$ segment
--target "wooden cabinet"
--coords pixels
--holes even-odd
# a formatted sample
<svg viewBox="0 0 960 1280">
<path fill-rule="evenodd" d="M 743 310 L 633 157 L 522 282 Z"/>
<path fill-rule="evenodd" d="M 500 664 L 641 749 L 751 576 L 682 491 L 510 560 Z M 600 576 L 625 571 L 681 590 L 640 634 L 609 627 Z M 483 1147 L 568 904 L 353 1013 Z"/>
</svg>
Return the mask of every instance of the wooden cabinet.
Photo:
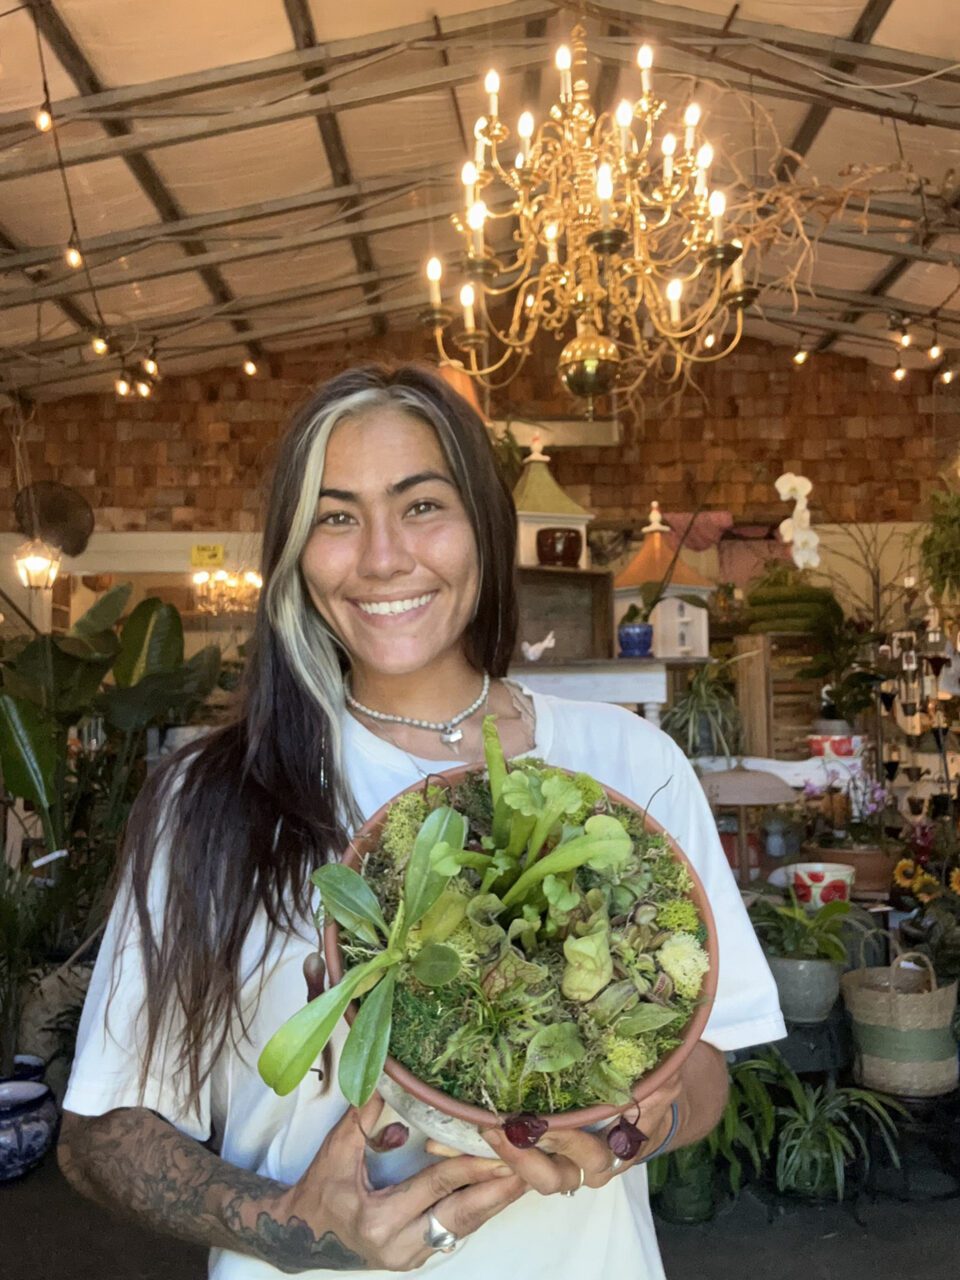
<svg viewBox="0 0 960 1280">
<path fill-rule="evenodd" d="M 820 713 L 820 679 L 800 679 L 796 672 L 810 662 L 816 649 L 813 637 L 803 633 L 774 633 L 758 635 L 740 635 L 735 638 L 735 653 L 748 655 L 734 666 L 738 703 L 743 729 L 743 750 L 746 755 L 780 759 L 806 759 L 810 754 L 807 736 L 813 732 L 813 723 Z"/>
<path fill-rule="evenodd" d="M 613 638 L 613 575 L 608 571 L 596 569 L 576 569 L 542 566 L 522 566 L 517 569 L 520 623 L 515 659 L 523 662 L 520 642 L 537 643 L 551 631 L 555 634 L 555 647 L 544 652 L 543 662 L 552 663 L 581 659 L 605 659 L 614 657 Z"/>
</svg>

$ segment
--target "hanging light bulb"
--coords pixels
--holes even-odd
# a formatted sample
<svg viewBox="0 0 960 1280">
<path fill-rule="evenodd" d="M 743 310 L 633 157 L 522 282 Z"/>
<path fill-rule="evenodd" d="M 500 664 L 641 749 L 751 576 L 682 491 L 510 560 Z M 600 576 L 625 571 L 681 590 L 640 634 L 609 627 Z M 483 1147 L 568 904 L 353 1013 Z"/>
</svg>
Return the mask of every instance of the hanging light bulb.
<svg viewBox="0 0 960 1280">
<path fill-rule="evenodd" d="M 141 378 L 136 380 L 135 387 L 137 394 L 144 399 L 149 398 L 152 394 L 152 386 L 150 382 L 145 379 Z"/>
<path fill-rule="evenodd" d="M 248 377 L 254 377 L 257 373 L 257 366 L 253 359 L 248 358 L 244 362 L 242 367 L 243 371 Z"/>
<path fill-rule="evenodd" d="M 892 372 L 892 378 L 898 382 L 902 382 L 907 377 L 907 370 L 899 360 L 897 365 Z"/>
<path fill-rule="evenodd" d="M 715 345 L 716 341 L 716 337 L 712 332 L 705 335 L 703 344 L 706 349 L 712 349 Z"/>
<path fill-rule="evenodd" d="M 36 114 L 34 118 L 34 123 L 39 132 L 49 132 L 53 125 L 53 119 L 52 114 L 49 108 L 49 104 L 45 104 Z"/>
<path fill-rule="evenodd" d="M 155 353 L 155 348 L 151 347 L 150 354 L 143 360 L 142 365 L 143 370 L 150 378 L 156 378 L 159 373 L 159 368 Z"/>
<path fill-rule="evenodd" d="M 109 347 L 109 343 L 107 338 L 103 331 L 98 331 L 93 337 L 91 341 L 91 347 L 95 355 L 100 356 L 107 354 Z"/>
<path fill-rule="evenodd" d="M 798 366 L 802 366 L 808 361 L 810 353 L 809 350 L 805 349 L 801 346 L 798 346 L 797 350 L 793 353 L 792 360 Z"/>
<path fill-rule="evenodd" d="M 115 381 L 115 392 L 119 397 L 124 398 L 130 395 L 132 389 L 130 381 L 125 371 L 119 375 Z"/>
<path fill-rule="evenodd" d="M 79 269 L 83 264 L 83 257 L 74 237 L 72 235 L 64 254 L 67 265 L 74 269 Z"/>
<path fill-rule="evenodd" d="M 38 537 L 21 545 L 14 553 L 14 561 L 18 576 L 24 587 L 33 590 L 42 590 L 52 587 L 58 575 L 61 564 L 61 550 Z"/>
<path fill-rule="evenodd" d="M 935 361 L 943 354 L 943 349 L 939 341 L 938 332 L 934 329 L 931 346 L 927 349 L 927 355 L 930 360 Z"/>
<path fill-rule="evenodd" d="M 946 368 L 939 375 L 941 383 L 948 385 L 954 380 L 955 372 L 952 368 Z"/>
</svg>

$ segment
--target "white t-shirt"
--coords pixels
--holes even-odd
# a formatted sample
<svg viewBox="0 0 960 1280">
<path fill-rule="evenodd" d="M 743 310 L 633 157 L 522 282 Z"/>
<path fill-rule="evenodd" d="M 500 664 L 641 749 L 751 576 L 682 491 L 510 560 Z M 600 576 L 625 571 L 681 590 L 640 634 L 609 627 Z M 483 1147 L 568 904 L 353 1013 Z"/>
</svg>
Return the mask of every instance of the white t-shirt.
<svg viewBox="0 0 960 1280">
<path fill-rule="evenodd" d="M 346 1105 L 335 1084 L 322 1096 L 311 1073 L 293 1093 L 281 1099 L 264 1085 L 255 1069 L 260 1050 L 275 1030 L 305 1003 L 302 961 L 317 944 L 311 922 L 304 922 L 302 935 L 284 938 L 269 957 L 263 995 L 250 1024 L 252 1043 L 222 1052 L 204 1089 L 200 1117 L 188 1112 L 163 1071 L 152 1079 L 142 1104 L 138 1103 L 136 1018 L 143 991 L 136 936 L 117 937 L 117 910 L 107 928 L 80 1023 L 75 1061 L 64 1107 L 79 1114 L 98 1115 L 115 1108 L 145 1105 L 200 1141 L 216 1133 L 224 1160 L 289 1185 L 301 1176 Z M 697 868 L 713 907 L 719 935 L 719 991 L 703 1038 L 723 1051 L 767 1042 L 785 1035 L 775 989 L 718 838 L 707 801 L 688 762 L 670 738 L 634 714 L 612 705 L 575 702 L 533 693 L 537 729 L 533 753 L 560 767 L 585 771 L 643 805 L 672 834 Z M 530 1193 L 484 1226 L 452 1255 L 435 1254 L 426 1265 L 450 1280 L 483 1280 L 520 1271 L 525 1280 L 600 1280 L 620 1270 L 628 1259 L 633 1280 L 662 1280 L 663 1274 L 646 1189 L 646 1172 L 642 1167 L 626 1172 L 601 1189 L 581 1189 L 573 1211 L 568 1200 Z M 417 760 L 368 731 L 354 717 L 344 717 L 344 741 L 349 780 L 361 812 L 369 816 L 401 789 L 457 762 Z M 217 1249 L 211 1251 L 210 1274 L 218 1280 L 278 1280 L 281 1272 L 253 1258 Z M 414 1132 L 402 1150 L 377 1158 L 376 1184 L 400 1180 L 429 1162 Z M 104 1018 L 114 952 L 123 945 L 120 983 L 105 1031 Z M 244 996 L 252 1001 L 259 982 L 245 963 Z M 257 917 L 248 940 L 251 957 L 257 954 L 263 921 Z M 387 1280 L 394 1272 L 365 1272 L 371 1280 Z M 336 1274 L 325 1270 L 308 1273 L 318 1280 Z M 335 1050 L 343 1043 L 343 1026 L 334 1037 Z"/>
</svg>

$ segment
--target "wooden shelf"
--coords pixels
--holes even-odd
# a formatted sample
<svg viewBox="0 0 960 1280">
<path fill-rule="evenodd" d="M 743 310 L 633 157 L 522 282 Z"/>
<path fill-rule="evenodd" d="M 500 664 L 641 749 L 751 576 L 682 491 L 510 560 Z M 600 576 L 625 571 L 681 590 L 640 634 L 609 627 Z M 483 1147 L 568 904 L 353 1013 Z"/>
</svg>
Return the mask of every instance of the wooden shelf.
<svg viewBox="0 0 960 1280">
<path fill-rule="evenodd" d="M 522 662 L 521 641 L 536 643 L 553 630 L 557 644 L 544 655 L 554 663 L 594 659 L 613 659 L 613 574 L 607 570 L 571 568 L 559 566 L 519 566 L 517 571 L 520 618 L 515 661 Z"/>
</svg>

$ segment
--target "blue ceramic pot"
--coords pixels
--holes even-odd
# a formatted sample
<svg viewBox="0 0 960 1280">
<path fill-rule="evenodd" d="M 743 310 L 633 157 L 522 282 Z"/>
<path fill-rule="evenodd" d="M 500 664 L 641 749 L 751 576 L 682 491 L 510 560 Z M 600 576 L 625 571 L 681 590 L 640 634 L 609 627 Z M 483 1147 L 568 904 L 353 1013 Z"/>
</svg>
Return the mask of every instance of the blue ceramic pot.
<svg viewBox="0 0 960 1280">
<path fill-rule="evenodd" d="M 0 1080 L 0 1182 L 12 1180 L 23 1175 L 40 1162 L 54 1142 L 58 1123 L 58 1110 L 49 1087 L 40 1081 Z"/>
<path fill-rule="evenodd" d="M 618 637 L 621 657 L 650 657 L 653 635 L 653 626 L 649 623 L 621 623 L 618 628 Z"/>
</svg>

